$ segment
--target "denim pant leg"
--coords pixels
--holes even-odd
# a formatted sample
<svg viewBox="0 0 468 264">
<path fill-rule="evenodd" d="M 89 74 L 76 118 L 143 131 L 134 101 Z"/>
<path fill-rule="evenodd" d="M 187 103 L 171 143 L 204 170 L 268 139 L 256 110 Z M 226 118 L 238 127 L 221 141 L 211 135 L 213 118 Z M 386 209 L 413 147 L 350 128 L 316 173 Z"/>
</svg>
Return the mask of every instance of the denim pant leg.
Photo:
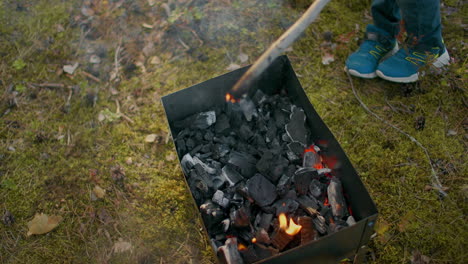
<svg viewBox="0 0 468 264">
<path fill-rule="evenodd" d="M 425 51 L 429 50 L 433 47 L 438 47 L 442 49 L 443 46 L 441 28 L 440 0 L 396 0 L 401 10 L 409 40 L 408 44 L 412 46 L 416 49 Z"/>
<path fill-rule="evenodd" d="M 373 17 L 374 25 L 383 30 L 395 38 L 399 33 L 400 29 L 399 24 L 401 17 L 400 13 L 400 9 L 398 5 L 396 0 L 374 0 L 371 7 L 371 12 Z"/>
</svg>

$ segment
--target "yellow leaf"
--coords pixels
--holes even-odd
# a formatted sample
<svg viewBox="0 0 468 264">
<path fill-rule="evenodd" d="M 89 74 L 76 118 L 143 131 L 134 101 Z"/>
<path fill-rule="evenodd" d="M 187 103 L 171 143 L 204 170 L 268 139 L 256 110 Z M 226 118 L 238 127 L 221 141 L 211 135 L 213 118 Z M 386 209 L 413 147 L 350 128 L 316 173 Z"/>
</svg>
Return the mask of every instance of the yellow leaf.
<svg viewBox="0 0 468 264">
<path fill-rule="evenodd" d="M 410 211 L 411 212 L 406 213 L 401 219 L 400 223 L 398 225 L 398 229 L 400 232 L 404 232 L 405 231 L 414 223 L 415 217 L 414 213 Z"/>
<path fill-rule="evenodd" d="M 375 229 L 378 235 L 382 235 L 387 231 L 390 229 L 390 224 L 389 224 L 384 220 L 379 220 L 376 225 Z"/>
<path fill-rule="evenodd" d="M 105 190 L 100 187 L 101 186 L 96 185 L 93 190 L 93 191 L 97 198 L 101 198 L 101 199 L 105 196 L 106 192 Z"/>
<path fill-rule="evenodd" d="M 47 233 L 54 229 L 62 220 L 62 216 L 49 216 L 45 214 L 41 213 L 42 214 L 36 214 L 34 218 L 30 221 L 28 223 L 28 227 L 29 229 L 27 233 L 27 236 L 43 234 Z"/>
</svg>

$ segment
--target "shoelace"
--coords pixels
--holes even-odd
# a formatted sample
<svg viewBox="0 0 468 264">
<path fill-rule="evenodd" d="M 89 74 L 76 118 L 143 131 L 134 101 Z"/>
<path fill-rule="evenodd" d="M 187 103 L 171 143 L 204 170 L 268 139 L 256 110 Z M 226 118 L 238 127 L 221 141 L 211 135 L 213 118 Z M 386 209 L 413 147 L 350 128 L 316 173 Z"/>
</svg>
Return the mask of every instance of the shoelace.
<svg viewBox="0 0 468 264">
<path fill-rule="evenodd" d="M 381 46 L 381 45 L 377 43 L 379 42 L 367 40 L 361 46 L 361 51 L 365 52 L 369 52 L 372 56 L 378 60 L 386 53 L 388 52 L 388 49 L 385 48 Z"/>
<path fill-rule="evenodd" d="M 409 62 L 417 66 L 421 66 L 426 64 L 426 63 L 439 57 L 439 48 L 433 48 L 432 47 L 431 52 L 427 52 L 425 53 L 412 50 L 408 50 L 408 51 L 402 48 L 398 52 L 395 56 L 399 58 L 404 59 Z"/>
</svg>

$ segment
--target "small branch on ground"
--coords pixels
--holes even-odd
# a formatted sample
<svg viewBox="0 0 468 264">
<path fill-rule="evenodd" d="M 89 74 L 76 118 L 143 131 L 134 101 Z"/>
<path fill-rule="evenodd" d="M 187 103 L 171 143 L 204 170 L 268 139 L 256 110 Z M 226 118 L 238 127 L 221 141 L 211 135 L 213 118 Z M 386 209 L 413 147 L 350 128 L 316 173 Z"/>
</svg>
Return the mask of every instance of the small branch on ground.
<svg viewBox="0 0 468 264">
<path fill-rule="evenodd" d="M 41 88 L 69 88 L 69 86 L 63 85 L 65 84 L 57 83 L 43 83 L 39 84 L 33 83 L 29 83 L 33 86 Z"/>
<path fill-rule="evenodd" d="M 433 188 L 437 189 L 442 197 L 446 197 L 448 194 L 443 190 L 445 189 L 442 185 L 436 172 L 428 151 L 426 147 L 425 147 L 417 140 L 412 136 L 402 130 L 379 116 L 370 110 L 367 106 L 361 99 L 358 94 L 355 88 L 351 77 L 349 73 L 347 73 L 348 78 L 354 95 L 362 107 L 370 114 L 382 122 L 396 130 L 407 137 L 419 147 L 423 150 L 430 166 L 432 179 Z"/>
<path fill-rule="evenodd" d="M 133 124 L 134 124 L 134 121 L 126 115 L 120 111 L 120 105 L 118 100 L 117 99 L 115 100 L 116 106 L 116 113 L 123 117 L 124 119 Z"/>
<path fill-rule="evenodd" d="M 95 76 L 85 71 L 80 71 L 80 74 L 84 75 L 83 76 L 88 78 L 98 83 L 101 83 L 101 80 Z"/>
</svg>

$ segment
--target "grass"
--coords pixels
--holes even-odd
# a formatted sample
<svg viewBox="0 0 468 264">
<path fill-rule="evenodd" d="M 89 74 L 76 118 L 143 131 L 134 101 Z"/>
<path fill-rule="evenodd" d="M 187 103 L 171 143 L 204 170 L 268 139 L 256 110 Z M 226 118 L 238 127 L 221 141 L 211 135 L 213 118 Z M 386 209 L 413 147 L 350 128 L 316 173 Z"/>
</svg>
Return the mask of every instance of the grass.
<svg viewBox="0 0 468 264">
<path fill-rule="evenodd" d="M 86 21 L 77 4 L 56 0 L 19 3 L 11 1 L 0 2 L 0 85 L 3 89 L 0 107 L 0 210 L 8 209 L 16 218 L 12 226 L 0 225 L 0 262 L 5 263 L 188 263 L 211 263 L 214 258 L 203 234 L 197 214 L 174 156 L 174 146 L 168 138 L 168 129 L 160 99 L 164 95 L 222 74 L 230 63 L 239 63 L 236 58 L 240 51 L 248 54 L 251 63 L 302 11 L 293 10 L 278 0 L 270 0 L 257 5 L 234 1 L 229 9 L 224 2 L 203 4 L 196 0 L 197 9 L 181 4 L 178 10 L 182 13 L 167 23 L 159 3 L 152 7 L 142 0 L 115 8 L 107 1 L 95 1 L 92 7 L 96 15 L 89 26 L 92 30 L 84 37 L 77 21 Z M 370 20 L 365 14 L 371 1 L 332 1 L 316 22 L 288 54 L 312 103 L 336 137 L 360 174 L 379 210 L 377 237 L 371 241 L 370 248 L 376 258 L 372 263 L 408 263 L 415 250 L 431 258 L 434 263 L 464 263 L 466 258 L 466 174 L 466 63 L 462 19 L 468 8 L 454 1 L 444 3 L 459 10 L 451 15 L 443 15 L 444 39 L 455 61 L 446 74 L 426 77 L 416 85 L 405 86 L 378 80 L 353 80 L 362 100 L 378 115 L 412 135 L 428 149 L 432 159 L 437 160 L 439 177 L 450 194 L 443 200 L 424 187 L 431 182 L 429 166 L 422 150 L 404 136 L 367 114 L 355 99 L 342 67 L 347 55 L 357 47 L 357 40 Z M 46 235 L 26 237 L 27 223 L 39 212 L 64 216 L 64 220 L 56 229 Z M 322 66 L 320 45 L 324 31 L 332 31 L 337 48 L 333 51 L 335 62 Z M 106 55 L 96 72 L 88 62 L 88 51 L 101 46 L 105 47 Z M 118 45 L 124 46 L 119 79 L 108 82 Z M 117 112 L 116 99 L 129 121 L 122 117 L 112 121 L 98 121 L 99 112 L 106 110 Z M 56 74 L 63 66 L 77 61 L 81 64 L 75 75 Z M 117 254 L 114 246 L 120 239 L 132 244 L 132 251 Z M 106 190 L 105 198 L 94 201 L 90 197 L 96 184 Z M 74 88 L 40 88 L 36 84 L 46 82 L 63 84 Z M 156 45 L 143 60 L 139 58 L 149 38 Z M 414 123 L 418 116 L 425 116 L 426 124 L 422 131 L 415 130 Z M 80 71 L 91 72 L 101 79 L 101 84 L 85 78 Z M 204 41 L 202 45 L 188 28 L 192 26 L 204 29 L 198 33 Z M 149 134 L 157 134 L 157 141 L 149 144 L 143 139 Z M 341 36 L 357 31 L 349 42 L 339 41 Z M 149 59 L 156 54 L 161 60 L 160 64 L 150 64 Z M 141 29 L 142 22 L 156 25 L 152 30 Z M 145 66 L 132 71 L 132 64 L 139 61 Z M 178 38 L 193 49 L 186 53 Z M 122 180 L 115 180 L 117 167 L 124 176 Z M 93 108 L 90 101 L 95 95 L 98 100 Z M 448 137 L 449 129 L 457 134 Z M 412 111 L 398 111 L 406 107 Z M 97 31 L 97 39 L 91 37 Z"/>
</svg>

